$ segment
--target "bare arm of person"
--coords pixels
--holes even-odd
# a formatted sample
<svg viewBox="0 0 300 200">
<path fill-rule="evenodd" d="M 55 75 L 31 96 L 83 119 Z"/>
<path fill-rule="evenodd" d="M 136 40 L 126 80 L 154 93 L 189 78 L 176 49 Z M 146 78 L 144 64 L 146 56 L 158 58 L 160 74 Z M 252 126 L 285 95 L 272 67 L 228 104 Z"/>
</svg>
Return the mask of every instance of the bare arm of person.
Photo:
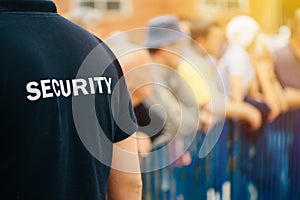
<svg viewBox="0 0 300 200">
<path fill-rule="evenodd" d="M 245 122 L 249 124 L 252 129 L 254 130 L 258 129 L 261 125 L 262 121 L 260 112 L 253 106 L 248 103 L 244 102 L 239 102 L 228 100 L 227 99 L 226 114 L 226 118 L 231 118 L 238 119 Z"/>
<path fill-rule="evenodd" d="M 137 134 L 137 138 L 138 152 L 140 156 L 146 156 L 150 153 L 152 145 L 151 139 L 150 138 L 146 133 L 138 131 Z"/>
<path fill-rule="evenodd" d="M 272 71 L 270 73 L 271 83 L 272 83 L 274 88 L 274 92 L 277 96 L 280 107 L 282 113 L 287 112 L 289 110 L 289 106 L 288 99 L 287 101 L 285 94 L 284 96 L 284 91 L 277 78 L 274 71 L 274 68 L 272 68 Z"/>
<path fill-rule="evenodd" d="M 112 161 L 111 170 L 109 178 L 107 193 L 108 200 L 122 200 L 126 199 L 135 200 L 141 200 L 142 196 L 142 186 L 140 170 L 138 152 L 136 138 L 135 134 L 122 141 L 118 142 L 114 144 Z"/>
<path fill-rule="evenodd" d="M 206 117 L 207 123 L 205 127 L 208 129 L 211 125 L 211 123 L 212 115 L 216 114 L 217 115 L 221 115 L 225 114 L 225 117 L 231 119 L 235 119 L 243 121 L 249 124 L 253 131 L 257 129 L 261 126 L 262 122 L 262 120 L 260 112 L 255 107 L 250 104 L 243 101 L 241 102 L 234 101 L 227 98 L 226 103 L 225 112 L 217 106 L 216 105 L 212 111 L 211 105 L 212 107 L 211 103 L 206 105 L 204 110 L 210 113 L 201 117 Z M 202 111 L 201 109 L 201 113 L 203 113 Z M 213 114 L 211 113 L 214 112 Z"/>
<path fill-rule="evenodd" d="M 257 78 L 255 78 L 250 84 L 249 89 L 248 96 L 256 100 L 261 101 L 263 100 L 263 97 L 259 90 L 259 84 Z"/>
<path fill-rule="evenodd" d="M 273 62 L 269 59 L 257 59 L 254 64 L 256 72 L 260 87 L 261 88 L 263 97 L 266 103 L 267 103 L 271 110 L 269 116 L 269 121 L 273 120 L 279 115 L 281 111 L 281 107 L 279 99 L 275 91 L 275 90 L 274 86 L 272 82 L 272 78 Z"/>
<path fill-rule="evenodd" d="M 284 94 L 286 99 L 289 105 L 289 109 L 299 109 L 300 107 L 300 89 L 290 88 L 292 87 L 287 87 L 286 89 L 285 87 Z"/>
<path fill-rule="evenodd" d="M 241 102 L 243 101 L 244 94 L 243 93 L 243 86 L 242 86 L 243 84 L 241 76 L 235 75 L 231 75 L 230 78 L 230 87 L 232 94 L 232 98 L 230 98 L 234 101 Z"/>
<path fill-rule="evenodd" d="M 209 129 L 212 128 L 213 125 L 212 120 L 212 113 L 209 111 L 205 109 L 202 109 L 200 113 L 199 112 L 199 117 L 201 121 L 201 130 L 205 132 L 206 133 L 208 133 Z"/>
</svg>

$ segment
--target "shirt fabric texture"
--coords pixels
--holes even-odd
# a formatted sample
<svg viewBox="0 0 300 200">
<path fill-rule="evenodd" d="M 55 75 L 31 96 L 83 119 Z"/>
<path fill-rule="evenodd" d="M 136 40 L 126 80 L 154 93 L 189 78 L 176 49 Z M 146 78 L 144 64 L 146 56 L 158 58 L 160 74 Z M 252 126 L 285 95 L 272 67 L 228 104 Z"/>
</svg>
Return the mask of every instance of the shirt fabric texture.
<svg viewBox="0 0 300 200">
<path fill-rule="evenodd" d="M 230 76 L 237 76 L 241 77 L 244 97 L 246 96 L 251 82 L 255 77 L 255 74 L 250 58 L 247 53 L 244 49 L 238 46 L 234 45 L 229 45 L 225 53 L 219 62 L 218 67 L 219 72 L 221 77 L 223 80 L 224 87 L 225 91 L 227 97 L 231 98 L 232 96 L 230 86 Z M 216 81 L 219 88 L 222 88 L 222 84 L 220 81 Z"/>
<path fill-rule="evenodd" d="M 199 115 L 198 117 L 199 108 L 197 100 L 188 84 L 180 75 L 177 70 L 163 66 L 154 66 L 155 73 L 156 77 L 156 83 L 153 87 L 153 94 L 148 98 L 145 101 L 146 106 L 150 107 L 155 105 L 159 105 L 163 107 L 165 114 L 162 118 L 166 120 L 164 128 L 164 132 L 168 133 L 174 136 L 177 134 L 181 136 L 189 134 L 194 133 L 199 129 Z"/>
<path fill-rule="evenodd" d="M 275 71 L 279 80 L 283 87 L 287 86 L 296 88 L 300 89 L 300 83 L 299 79 L 300 75 L 300 59 L 298 58 L 297 57 L 289 45 L 280 49 L 275 52 Z"/>
<path fill-rule="evenodd" d="M 216 70 L 213 65 L 209 60 L 204 58 L 204 56 L 196 52 L 196 50 L 188 49 L 186 54 L 187 61 L 182 61 L 178 68 L 179 73 L 185 80 L 189 85 L 193 92 L 200 106 L 204 106 L 206 104 L 211 100 L 212 96 L 215 97 L 221 93 L 216 86 L 214 81 L 216 76 Z"/>
</svg>

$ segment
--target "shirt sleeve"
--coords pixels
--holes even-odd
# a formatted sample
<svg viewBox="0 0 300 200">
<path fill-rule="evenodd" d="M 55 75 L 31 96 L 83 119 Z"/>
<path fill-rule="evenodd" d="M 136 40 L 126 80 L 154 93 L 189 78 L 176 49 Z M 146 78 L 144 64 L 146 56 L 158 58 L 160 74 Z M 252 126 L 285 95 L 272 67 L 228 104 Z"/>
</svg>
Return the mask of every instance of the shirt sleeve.
<svg viewBox="0 0 300 200">
<path fill-rule="evenodd" d="M 248 71 L 251 70 L 249 67 L 250 60 L 246 52 L 243 52 L 244 50 L 236 48 L 232 48 L 229 54 L 228 55 L 228 64 L 229 74 L 242 77 L 246 76 Z"/>
<path fill-rule="evenodd" d="M 200 106 L 201 106 L 209 102 L 210 98 L 210 93 L 207 87 L 205 80 L 201 77 L 200 73 L 189 64 L 185 62 L 182 62 L 178 69 L 179 72 L 182 77 L 186 80 L 193 92 Z"/>
<path fill-rule="evenodd" d="M 194 96 L 188 87 L 183 81 L 177 73 L 175 76 L 168 77 L 173 79 L 173 81 L 166 81 L 169 79 L 161 76 L 161 72 L 158 72 L 157 77 L 160 77 L 157 80 L 157 84 L 153 86 L 153 94 L 145 101 L 148 106 L 158 105 L 162 106 L 162 109 L 165 113 L 165 118 L 166 122 L 164 131 L 169 133 L 173 135 L 177 134 L 182 135 L 186 135 L 195 132 L 199 127 L 199 116 L 198 118 L 199 107 Z M 176 86 L 170 84 L 171 82 L 176 84 Z M 192 103 L 186 104 L 185 102 L 188 101 Z M 177 88 L 178 85 L 183 87 Z"/>
<path fill-rule="evenodd" d="M 137 123 L 130 97 L 126 84 L 123 78 L 122 77 L 119 81 L 121 92 L 120 90 L 120 95 L 118 101 L 118 110 L 116 114 L 116 118 L 115 121 L 116 125 L 116 129 L 115 136 L 113 142 L 118 142 L 127 138 L 137 131 Z"/>
<path fill-rule="evenodd" d="M 110 110 L 109 112 L 110 114 L 106 116 L 101 116 L 107 118 L 105 121 L 109 120 L 109 123 L 106 124 L 106 126 L 110 126 L 110 128 L 106 128 L 111 132 L 106 134 L 113 143 L 118 142 L 127 138 L 137 131 L 137 124 L 136 119 L 128 90 L 124 77 L 123 72 L 119 63 L 115 56 L 109 48 L 105 45 L 106 50 L 105 55 L 109 57 L 112 62 L 111 63 L 108 68 L 104 71 L 103 76 L 111 78 L 111 93 L 107 95 L 107 103 Z"/>
<path fill-rule="evenodd" d="M 127 138 L 137 131 L 137 121 L 134 112 L 130 96 L 124 77 L 122 70 L 118 61 L 116 59 L 114 65 L 118 76 L 117 80 L 117 82 L 113 88 L 112 97 L 112 103 L 114 120 L 115 128 L 116 126 L 113 142 L 118 142 Z"/>
</svg>

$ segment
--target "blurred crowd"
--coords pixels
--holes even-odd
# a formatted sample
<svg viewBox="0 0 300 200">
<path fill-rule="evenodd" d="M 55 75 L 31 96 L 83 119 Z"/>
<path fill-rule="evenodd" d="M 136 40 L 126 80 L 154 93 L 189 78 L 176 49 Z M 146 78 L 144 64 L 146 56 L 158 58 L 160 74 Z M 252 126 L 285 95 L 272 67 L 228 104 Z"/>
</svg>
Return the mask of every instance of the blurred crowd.
<svg viewBox="0 0 300 200">
<path fill-rule="evenodd" d="M 198 19 L 182 22 L 174 15 L 164 15 L 153 18 L 148 22 L 146 31 L 140 31 L 137 35 L 144 34 L 145 41 L 135 42 L 135 33 L 115 33 L 106 41 L 120 61 L 131 96 L 139 128 L 137 133 L 143 179 L 143 199 L 272 199 L 300 199 L 300 127 L 298 123 L 300 116 L 299 112 L 300 104 L 300 18 L 296 14 L 292 27 L 281 27 L 278 35 L 267 35 L 255 20 L 249 16 L 235 16 L 224 26 L 211 19 Z"/>
</svg>

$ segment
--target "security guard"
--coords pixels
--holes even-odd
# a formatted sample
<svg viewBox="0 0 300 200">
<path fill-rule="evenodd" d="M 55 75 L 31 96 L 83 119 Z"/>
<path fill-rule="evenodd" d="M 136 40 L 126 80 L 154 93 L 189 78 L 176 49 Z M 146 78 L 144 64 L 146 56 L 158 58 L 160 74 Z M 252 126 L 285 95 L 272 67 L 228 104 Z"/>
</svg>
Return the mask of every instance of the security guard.
<svg viewBox="0 0 300 200">
<path fill-rule="evenodd" d="M 1 156 L 0 167 L 0 199 L 48 200 L 105 200 L 106 198 L 121 199 L 140 199 L 141 193 L 141 186 L 135 140 L 132 135 L 136 129 L 134 116 L 125 83 L 122 79 L 122 73 L 119 64 L 106 46 L 99 39 L 57 14 L 55 5 L 52 1 L 36 0 L 0 0 L 0 116 L 1 138 L 0 152 Z M 120 169 L 118 162 L 129 163 L 132 170 Z M 96 70 L 90 70 L 86 67 L 94 66 Z M 124 152 L 131 152 L 132 154 L 124 156 Z"/>
</svg>

